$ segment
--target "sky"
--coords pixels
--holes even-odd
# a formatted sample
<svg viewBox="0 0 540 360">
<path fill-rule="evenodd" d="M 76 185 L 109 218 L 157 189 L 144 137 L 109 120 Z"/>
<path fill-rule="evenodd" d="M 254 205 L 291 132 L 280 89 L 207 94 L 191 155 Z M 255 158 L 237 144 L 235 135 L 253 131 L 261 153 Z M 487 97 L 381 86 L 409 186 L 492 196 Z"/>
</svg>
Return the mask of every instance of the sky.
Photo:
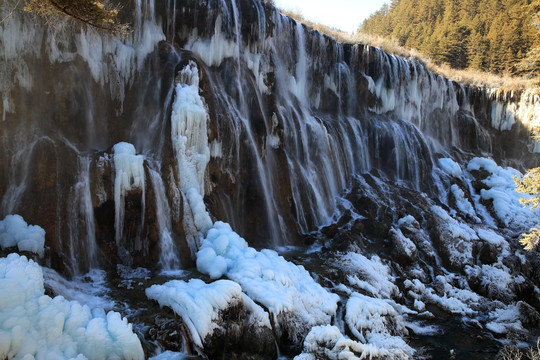
<svg viewBox="0 0 540 360">
<path fill-rule="evenodd" d="M 361 22 L 372 13 L 381 8 L 384 3 L 389 3 L 391 0 L 275 0 L 276 6 L 283 9 L 299 11 L 307 19 L 351 33 L 356 31 Z"/>
</svg>

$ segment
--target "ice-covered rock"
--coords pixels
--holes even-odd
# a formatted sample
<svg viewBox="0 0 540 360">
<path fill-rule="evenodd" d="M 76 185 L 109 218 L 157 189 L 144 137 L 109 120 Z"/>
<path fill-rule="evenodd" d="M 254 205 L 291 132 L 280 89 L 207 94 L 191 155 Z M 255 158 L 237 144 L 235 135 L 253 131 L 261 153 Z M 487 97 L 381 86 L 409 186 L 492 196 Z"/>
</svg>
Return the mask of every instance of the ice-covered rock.
<svg viewBox="0 0 540 360">
<path fill-rule="evenodd" d="M 224 342 L 235 348 L 248 348 L 254 344 L 258 344 L 258 351 L 263 352 L 273 348 L 274 341 L 268 313 L 242 292 L 241 287 L 235 282 L 228 280 L 219 280 L 208 284 L 198 279 L 192 279 L 187 282 L 179 280 L 173 280 L 161 285 L 154 285 L 146 289 L 146 294 L 149 299 L 156 300 L 160 305 L 169 307 L 181 317 L 187 328 L 195 345 L 210 354 L 220 351 Z"/>
<path fill-rule="evenodd" d="M 44 253 L 45 235 L 45 231 L 40 226 L 34 225 L 28 225 L 24 219 L 19 215 L 7 215 L 0 223 L 0 246 L 3 249 L 17 246 L 16 247 L 21 251 L 26 251 L 35 253 L 42 257 Z"/>
<path fill-rule="evenodd" d="M 298 266 L 286 260 L 274 251 L 266 249 L 258 251 L 248 246 L 247 242 L 232 230 L 228 224 L 220 222 L 216 222 L 203 241 L 201 248 L 197 255 L 197 266 L 198 270 L 215 278 L 225 276 L 241 285 L 243 291 L 252 299 L 267 308 L 271 315 L 277 318 L 276 325 L 285 329 L 291 338 L 296 341 L 304 336 L 310 328 L 317 325 L 329 323 L 331 317 L 335 315 L 337 308 L 338 296 L 329 292 L 319 285 L 302 266 Z"/>
<path fill-rule="evenodd" d="M 348 359 L 352 360 L 359 359 L 409 359 L 409 356 L 403 356 L 389 352 L 384 349 L 380 349 L 372 344 L 364 344 L 344 336 L 336 326 L 326 325 L 322 326 L 317 326 L 311 329 L 304 342 L 304 348 L 302 353 L 294 358 L 294 360 L 335 360 Z"/>
<path fill-rule="evenodd" d="M 390 359 L 407 359 L 411 358 L 415 351 L 401 337 L 408 334 L 401 315 L 398 311 L 399 306 L 391 301 L 373 298 L 360 294 L 354 293 L 347 302 L 346 307 L 345 322 L 352 333 L 361 343 L 370 345 L 373 347 L 371 356 L 375 355 Z"/>
<path fill-rule="evenodd" d="M 117 312 L 105 313 L 101 308 L 92 309 L 75 301 L 68 301 L 60 296 L 54 298 L 44 295 L 43 274 L 40 266 L 23 256 L 11 254 L 6 258 L 0 259 L 0 337 L 0 358 L 75 359 L 81 360 L 116 359 L 137 360 L 145 358 L 139 338 L 133 333 L 131 324 Z"/>
</svg>

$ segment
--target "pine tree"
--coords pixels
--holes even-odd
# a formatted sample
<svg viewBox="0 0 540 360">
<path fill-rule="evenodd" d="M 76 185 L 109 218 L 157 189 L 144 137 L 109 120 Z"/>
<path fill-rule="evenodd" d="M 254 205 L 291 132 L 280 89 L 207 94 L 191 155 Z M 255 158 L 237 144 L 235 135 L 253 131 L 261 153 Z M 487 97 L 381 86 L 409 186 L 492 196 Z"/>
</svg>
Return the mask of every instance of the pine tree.
<svg viewBox="0 0 540 360">
<path fill-rule="evenodd" d="M 445 63 L 458 68 L 472 68 L 502 73 L 526 74 L 530 76 L 540 76 L 540 68 L 537 64 L 540 60 L 540 0 L 487 0 L 480 2 L 476 0 L 395 0 L 365 20 L 360 30 L 375 35 L 392 38 L 405 47 L 414 48 L 427 55 L 437 63 Z"/>
</svg>

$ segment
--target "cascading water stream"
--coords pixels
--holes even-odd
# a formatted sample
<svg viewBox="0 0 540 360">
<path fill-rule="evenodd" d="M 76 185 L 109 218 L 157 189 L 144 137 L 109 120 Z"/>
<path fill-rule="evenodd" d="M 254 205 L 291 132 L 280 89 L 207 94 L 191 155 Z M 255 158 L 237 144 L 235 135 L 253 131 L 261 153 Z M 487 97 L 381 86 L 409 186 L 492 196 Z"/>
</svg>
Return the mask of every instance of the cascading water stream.
<svg viewBox="0 0 540 360">
<path fill-rule="evenodd" d="M 160 255 L 159 260 L 161 269 L 166 271 L 179 269 L 181 265 L 179 260 L 177 247 L 172 236 L 172 225 L 171 221 L 172 213 L 167 198 L 165 187 L 161 176 L 157 170 L 151 168 L 149 170 L 150 178 L 155 196 L 156 206 L 156 214 L 158 225 L 159 235 Z"/>
<path fill-rule="evenodd" d="M 90 168 L 91 158 L 86 156 L 80 155 L 78 160 L 80 169 L 77 181 L 71 189 L 69 202 L 70 206 L 68 223 L 69 231 L 69 247 L 72 270 L 72 274 L 79 274 L 81 270 L 86 271 L 99 266 L 97 255 L 98 255 L 98 250 L 96 242 L 95 225 L 91 195 L 90 180 L 89 172 Z"/>
</svg>

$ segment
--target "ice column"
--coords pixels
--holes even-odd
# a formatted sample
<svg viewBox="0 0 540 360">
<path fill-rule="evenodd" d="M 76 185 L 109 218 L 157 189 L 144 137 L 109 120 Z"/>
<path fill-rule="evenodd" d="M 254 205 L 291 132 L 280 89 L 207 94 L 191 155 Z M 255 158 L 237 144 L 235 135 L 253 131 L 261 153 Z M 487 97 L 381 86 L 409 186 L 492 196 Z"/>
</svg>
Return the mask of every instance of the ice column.
<svg viewBox="0 0 540 360">
<path fill-rule="evenodd" d="M 125 196 L 127 192 L 138 189 L 142 189 L 142 215 L 141 224 L 144 224 L 144 210 L 145 188 L 144 157 L 141 155 L 136 155 L 135 147 L 131 143 L 121 142 L 113 146 L 115 173 L 114 191 L 115 207 L 115 230 L 116 244 L 119 245 L 122 238 L 123 225 L 124 221 L 125 203 Z"/>
<path fill-rule="evenodd" d="M 196 64 L 190 61 L 186 67 L 179 72 L 176 87 L 176 94 L 173 106 L 171 120 L 172 141 L 177 160 L 178 178 L 180 188 L 186 196 L 193 215 L 195 225 L 198 231 L 204 234 L 212 227 L 212 222 L 206 210 L 203 199 L 204 193 L 204 174 L 210 158 L 210 151 L 207 133 L 207 122 L 208 114 L 203 100 L 199 95 L 199 78 Z"/>
</svg>

